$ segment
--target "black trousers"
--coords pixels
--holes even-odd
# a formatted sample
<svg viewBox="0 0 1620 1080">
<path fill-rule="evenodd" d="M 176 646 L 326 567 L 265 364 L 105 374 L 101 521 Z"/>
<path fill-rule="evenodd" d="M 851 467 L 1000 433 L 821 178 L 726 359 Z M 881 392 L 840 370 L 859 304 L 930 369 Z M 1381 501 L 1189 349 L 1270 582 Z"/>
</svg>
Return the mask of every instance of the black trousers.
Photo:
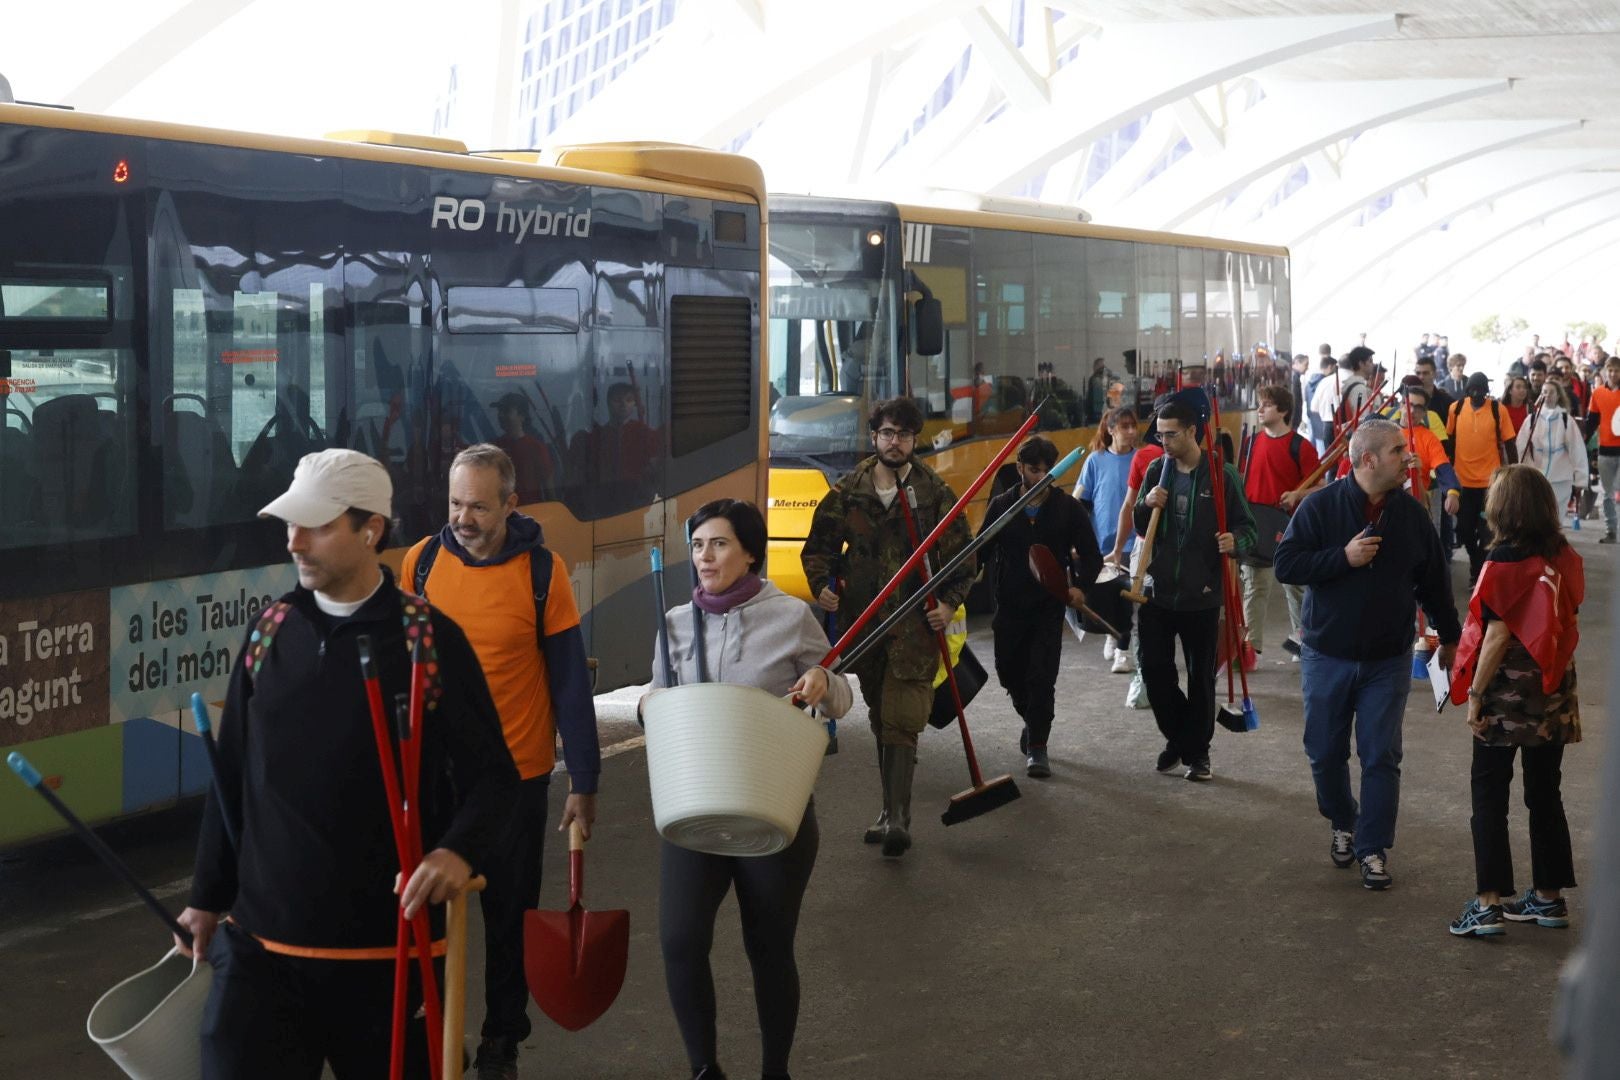
<svg viewBox="0 0 1620 1080">
<path fill-rule="evenodd" d="M 1490 542 L 1489 532 L 1484 520 L 1484 507 L 1488 489 L 1463 487 L 1460 491 L 1456 530 L 1457 541 L 1468 550 L 1470 581 L 1476 580 L 1481 571 L 1487 548 Z"/>
<path fill-rule="evenodd" d="M 253 937 L 230 923 L 222 923 L 210 945 L 208 958 L 215 972 L 200 1032 L 204 1080 L 319 1080 L 326 1061 L 337 1080 L 386 1080 L 389 1071 L 394 963 L 390 960 L 328 960 L 291 957 L 265 950 Z M 424 1080 L 430 1076 L 425 1022 L 418 1014 L 422 999 L 414 959 L 409 982 L 405 1077 Z M 442 994 L 443 960 L 435 962 Z"/>
<path fill-rule="evenodd" d="M 1516 749 L 1520 754 L 1523 778 L 1523 798 L 1528 811 L 1532 866 L 1532 885 L 1543 892 L 1575 887 L 1571 840 L 1561 796 L 1561 767 L 1564 745 L 1554 744 L 1523 748 L 1488 746 L 1475 739 L 1473 743 L 1471 786 L 1473 812 L 1471 821 L 1476 867 L 1477 892 L 1497 892 L 1506 896 L 1516 893 L 1508 824 L 1509 794 Z"/>
<path fill-rule="evenodd" d="M 505 838 L 481 869 L 488 883 L 480 898 L 485 926 L 485 990 L 486 1012 L 481 1031 L 482 1038 L 509 1038 L 522 1042 L 532 1031 L 527 1009 L 530 999 L 523 963 L 523 923 L 525 911 L 537 909 L 541 886 L 544 842 L 546 838 L 550 774 L 521 781 L 519 794 Z"/>
<path fill-rule="evenodd" d="M 1158 726 L 1166 741 L 1166 749 L 1177 752 L 1185 764 L 1207 760 L 1214 731 L 1215 695 L 1215 676 L 1220 607 L 1203 610 L 1172 610 L 1150 602 L 1141 606 L 1139 631 L 1140 673 Z M 1187 672 L 1187 691 L 1182 692 L 1175 659 L 1175 648 L 1178 638 Z"/>
<path fill-rule="evenodd" d="M 660 934 L 669 996 L 692 1068 L 717 1063 L 717 1007 L 710 959 L 716 916 L 721 903 L 735 883 L 741 917 L 744 945 L 753 973 L 756 1007 L 761 1034 L 764 1074 L 786 1073 L 798 1018 L 801 988 L 793 948 L 800 908 L 818 853 L 819 835 L 813 803 L 807 809 L 795 839 L 784 851 L 764 857 L 730 857 L 694 852 L 663 841 L 660 871 Z"/>
<path fill-rule="evenodd" d="M 1063 610 L 1015 611 L 999 605 L 992 624 L 994 639 L 994 660 L 998 678 L 1028 729 L 1030 747 L 1045 747 L 1049 738 L 1055 711 L 1055 682 L 1058 674 L 1064 628 Z"/>
</svg>

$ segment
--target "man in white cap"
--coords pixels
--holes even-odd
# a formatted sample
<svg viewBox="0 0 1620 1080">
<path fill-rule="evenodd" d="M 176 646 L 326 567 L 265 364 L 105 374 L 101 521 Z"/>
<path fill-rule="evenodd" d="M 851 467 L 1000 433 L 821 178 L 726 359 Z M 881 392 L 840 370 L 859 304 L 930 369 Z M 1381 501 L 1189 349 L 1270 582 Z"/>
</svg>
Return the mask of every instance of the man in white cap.
<svg viewBox="0 0 1620 1080">
<path fill-rule="evenodd" d="M 337 1075 L 382 1075 L 390 1055 L 396 914 L 402 905 L 407 916 L 458 894 L 504 830 L 519 780 L 480 668 L 464 634 L 452 621 L 401 592 L 376 557 L 388 545 L 392 484 L 382 464 L 354 450 L 331 449 L 303 457 L 288 490 L 259 512 L 283 521 L 300 585 L 260 615 L 234 666 L 220 726 L 219 793 L 205 808 L 190 902 L 180 918 L 216 970 L 201 1028 L 204 1078 L 318 1078 L 327 1062 Z M 409 641 L 425 639 L 432 671 L 422 714 L 420 792 L 412 807 L 427 855 L 401 875 L 357 644 L 366 636 L 385 703 L 409 692 L 412 661 Z M 427 1039 L 415 962 L 411 964 L 405 1075 L 428 1077 Z M 436 955 L 442 955 L 442 918 L 431 907 Z M 242 849 L 233 852 L 224 823 L 232 821 Z"/>
</svg>

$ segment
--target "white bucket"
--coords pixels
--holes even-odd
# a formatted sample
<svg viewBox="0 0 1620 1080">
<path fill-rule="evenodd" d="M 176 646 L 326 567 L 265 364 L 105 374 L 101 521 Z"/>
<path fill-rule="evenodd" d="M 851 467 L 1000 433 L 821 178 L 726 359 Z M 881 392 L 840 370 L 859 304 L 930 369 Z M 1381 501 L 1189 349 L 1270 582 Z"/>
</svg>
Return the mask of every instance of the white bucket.
<svg viewBox="0 0 1620 1080">
<path fill-rule="evenodd" d="M 778 852 L 794 841 L 828 746 L 827 726 L 785 700 L 755 687 L 718 683 L 704 683 L 666 689 L 650 696 L 644 711 L 648 767 L 656 828 L 669 842 L 695 851 L 732 856 L 761 856 Z"/>
<path fill-rule="evenodd" d="M 138 1080 L 190 1080 L 201 1077 L 200 1025 L 214 969 L 205 962 L 190 960 L 172 949 L 157 964 L 115 985 L 94 1004 L 86 1023 L 87 1033 L 127 1075 Z"/>
</svg>

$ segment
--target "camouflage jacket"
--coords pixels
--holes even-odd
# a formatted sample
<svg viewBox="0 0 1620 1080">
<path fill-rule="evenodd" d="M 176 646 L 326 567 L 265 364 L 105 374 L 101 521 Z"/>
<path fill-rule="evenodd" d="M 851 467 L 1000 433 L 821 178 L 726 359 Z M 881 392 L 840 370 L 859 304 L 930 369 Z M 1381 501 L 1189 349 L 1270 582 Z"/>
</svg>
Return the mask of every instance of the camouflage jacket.
<svg viewBox="0 0 1620 1080">
<path fill-rule="evenodd" d="M 838 616 L 840 634 L 862 613 L 914 550 L 907 535 L 900 501 L 908 484 L 917 493 L 917 530 L 925 538 L 956 502 L 956 496 L 938 473 L 915 461 L 895 501 L 886 509 L 876 491 L 873 474 L 878 459 L 868 457 L 835 484 L 816 509 L 801 558 L 812 596 L 818 594 L 834 575 L 844 579 Z M 933 679 L 939 660 L 937 640 L 919 609 L 915 617 L 902 620 L 885 646 L 890 670 L 903 679 Z M 969 543 L 971 534 L 965 515 L 954 520 L 931 552 L 931 564 L 937 569 Z M 971 558 L 936 589 L 936 597 L 953 610 L 965 600 L 975 573 Z M 920 571 L 902 584 L 868 625 L 868 631 L 890 614 L 902 598 L 914 592 L 923 579 Z"/>
</svg>

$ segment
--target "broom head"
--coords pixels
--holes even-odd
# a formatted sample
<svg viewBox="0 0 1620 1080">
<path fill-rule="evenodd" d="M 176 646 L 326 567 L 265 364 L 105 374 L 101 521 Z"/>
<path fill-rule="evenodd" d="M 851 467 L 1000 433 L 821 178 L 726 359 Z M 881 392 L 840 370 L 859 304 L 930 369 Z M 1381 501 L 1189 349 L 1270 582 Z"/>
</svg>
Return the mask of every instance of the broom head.
<svg viewBox="0 0 1620 1080">
<path fill-rule="evenodd" d="M 1010 775 L 1003 775 L 988 780 L 980 787 L 971 788 L 952 797 L 946 811 L 940 817 L 944 826 L 952 826 L 991 812 L 1020 798 L 1021 794 Z"/>
</svg>

